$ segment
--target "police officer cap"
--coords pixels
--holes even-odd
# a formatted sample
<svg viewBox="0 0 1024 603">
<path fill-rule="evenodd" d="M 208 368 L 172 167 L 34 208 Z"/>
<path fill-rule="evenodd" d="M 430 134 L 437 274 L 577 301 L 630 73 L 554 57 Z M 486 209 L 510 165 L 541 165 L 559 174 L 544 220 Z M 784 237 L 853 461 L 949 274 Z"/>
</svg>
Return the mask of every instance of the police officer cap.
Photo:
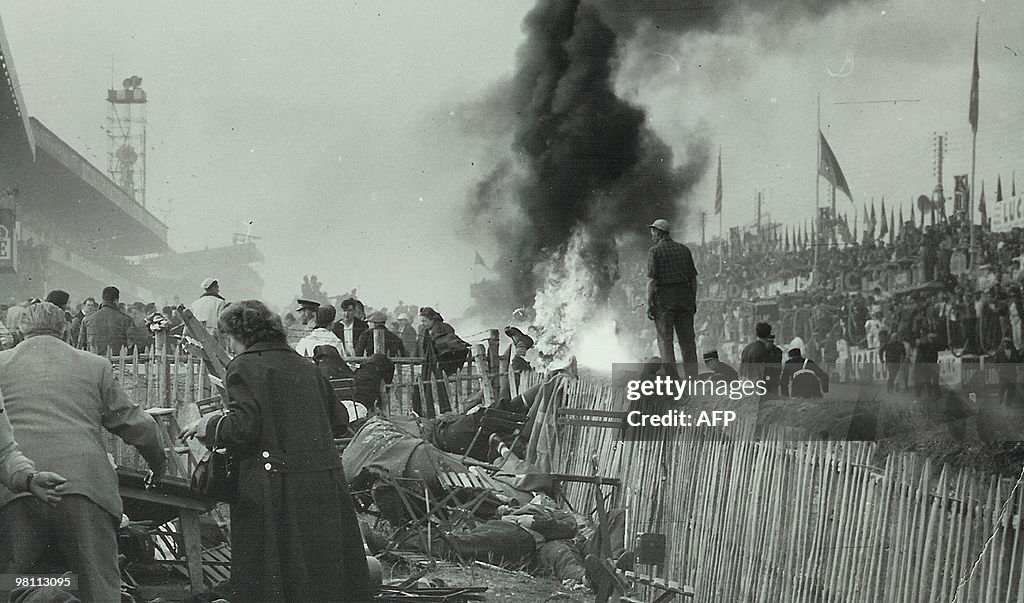
<svg viewBox="0 0 1024 603">
<path fill-rule="evenodd" d="M 314 301 L 310 300 L 299 299 L 298 302 L 299 306 L 295 311 L 302 311 L 306 310 L 316 312 L 320 305 L 319 302 Z"/>
<path fill-rule="evenodd" d="M 703 354 L 703 358 L 705 361 L 711 359 L 719 359 L 719 354 L 716 350 L 712 350 Z"/>
</svg>

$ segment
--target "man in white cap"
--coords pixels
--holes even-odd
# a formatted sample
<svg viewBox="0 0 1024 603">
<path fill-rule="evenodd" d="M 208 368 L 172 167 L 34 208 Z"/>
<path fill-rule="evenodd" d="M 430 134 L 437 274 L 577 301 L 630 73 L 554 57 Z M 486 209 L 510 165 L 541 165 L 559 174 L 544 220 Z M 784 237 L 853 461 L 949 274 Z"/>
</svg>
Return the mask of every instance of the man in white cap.
<svg viewBox="0 0 1024 603">
<path fill-rule="evenodd" d="M 691 252 L 688 247 L 671 239 L 668 220 L 658 219 L 649 225 L 654 244 L 650 249 L 647 262 L 648 290 L 647 313 L 649 319 L 655 322 L 660 353 L 664 369 L 672 376 L 677 377 L 674 335 L 678 337 L 686 376 L 696 378 L 698 373 L 698 363 L 694 327 L 694 317 L 696 306 L 697 273 Z"/>
<path fill-rule="evenodd" d="M 400 338 L 408 354 L 415 356 L 418 355 L 418 336 L 416 330 L 411 326 L 409 315 L 403 312 L 398 314 L 393 330 Z"/>
<path fill-rule="evenodd" d="M 205 292 L 197 300 L 192 303 L 190 308 L 197 319 L 205 325 L 212 332 L 216 331 L 220 313 L 227 305 L 227 301 L 219 294 L 219 284 L 216 278 L 207 278 L 202 282 L 201 286 Z"/>
</svg>

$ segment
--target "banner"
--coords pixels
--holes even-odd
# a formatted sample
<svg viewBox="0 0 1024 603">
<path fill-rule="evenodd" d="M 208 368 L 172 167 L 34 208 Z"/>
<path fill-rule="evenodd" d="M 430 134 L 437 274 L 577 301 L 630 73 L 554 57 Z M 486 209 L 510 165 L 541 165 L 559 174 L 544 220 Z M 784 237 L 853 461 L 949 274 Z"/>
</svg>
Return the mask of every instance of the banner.
<svg viewBox="0 0 1024 603">
<path fill-rule="evenodd" d="M 991 230 L 994 232 L 1008 232 L 1015 228 L 1024 228 L 1024 195 L 1005 198 L 1003 201 L 994 203 L 991 215 Z"/>
<path fill-rule="evenodd" d="M 968 174 L 954 176 L 955 183 L 954 196 L 954 211 L 960 213 L 966 213 L 968 210 L 968 205 L 969 201 L 968 196 L 969 192 L 968 187 Z"/>
</svg>

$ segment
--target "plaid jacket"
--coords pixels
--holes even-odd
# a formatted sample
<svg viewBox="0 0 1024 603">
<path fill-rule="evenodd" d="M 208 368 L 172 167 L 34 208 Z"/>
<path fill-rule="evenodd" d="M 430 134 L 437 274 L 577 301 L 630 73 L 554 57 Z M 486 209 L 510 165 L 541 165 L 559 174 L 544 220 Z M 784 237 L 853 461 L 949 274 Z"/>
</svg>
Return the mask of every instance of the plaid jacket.
<svg viewBox="0 0 1024 603">
<path fill-rule="evenodd" d="M 692 255 L 688 247 L 665 237 L 650 248 L 647 264 L 647 276 L 655 280 L 658 285 L 685 284 L 694 284 L 697 274 Z"/>
</svg>

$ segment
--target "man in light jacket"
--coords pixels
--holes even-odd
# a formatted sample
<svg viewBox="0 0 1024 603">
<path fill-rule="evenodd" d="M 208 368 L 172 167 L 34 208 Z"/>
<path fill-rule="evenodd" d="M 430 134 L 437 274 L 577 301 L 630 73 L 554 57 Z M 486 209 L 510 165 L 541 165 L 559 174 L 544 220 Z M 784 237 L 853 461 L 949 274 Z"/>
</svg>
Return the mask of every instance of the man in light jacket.
<svg viewBox="0 0 1024 603">
<path fill-rule="evenodd" d="M 108 459 L 103 440 L 103 428 L 139 449 L 158 481 L 167 462 L 159 440 L 157 423 L 128 397 L 114 377 L 111 362 L 99 356 L 75 349 L 61 339 L 66 326 L 63 310 L 45 301 L 26 307 L 19 326 L 26 339 L 13 350 L 0 352 L 0 390 L 4 395 L 6 412 L 24 454 L 42 466 L 58 468 L 66 478 L 60 502 L 50 506 L 6 486 L 0 486 L 0 574 L 23 574 L 52 544 L 62 551 L 71 572 L 78 575 L 80 597 L 86 601 L 120 601 L 116 532 L 123 511 L 117 476 Z"/>
</svg>

